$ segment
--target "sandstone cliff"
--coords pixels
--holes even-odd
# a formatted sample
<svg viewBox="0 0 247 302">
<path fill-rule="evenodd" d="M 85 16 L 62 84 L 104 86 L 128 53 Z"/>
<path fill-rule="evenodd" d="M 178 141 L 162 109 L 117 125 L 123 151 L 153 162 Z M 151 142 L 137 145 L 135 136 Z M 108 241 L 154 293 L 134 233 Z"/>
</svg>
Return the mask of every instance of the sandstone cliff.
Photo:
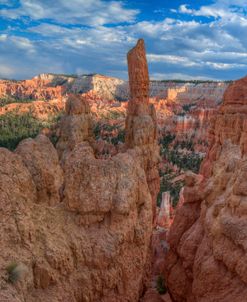
<svg viewBox="0 0 247 302">
<path fill-rule="evenodd" d="M 214 119 L 210 133 L 210 149 L 201 167 L 201 177 L 189 173 L 185 179 L 186 185 L 184 192 L 184 202 L 179 204 L 174 221 L 170 230 L 168 241 L 170 245 L 170 250 L 165 260 L 165 272 L 166 282 L 173 300 L 177 302 L 242 302 L 246 300 L 247 294 L 247 248 L 246 244 L 247 240 L 246 207 L 247 196 L 246 185 L 246 153 L 247 113 L 246 109 L 247 103 L 247 77 L 231 84 L 225 93 L 223 103 Z"/>
<path fill-rule="evenodd" d="M 137 301 L 143 290 L 150 252 L 150 239 L 152 231 L 152 203 L 157 193 L 152 184 L 157 173 L 154 160 L 157 149 L 155 112 L 148 105 L 148 74 L 143 41 L 139 41 L 137 45 L 128 56 L 130 79 L 136 92 L 145 86 L 145 95 L 133 93 L 128 112 L 127 127 L 127 140 L 126 151 L 105 159 L 95 158 L 94 142 L 91 130 L 90 111 L 84 98 L 69 95 L 66 106 L 66 113 L 61 122 L 60 135 L 56 150 L 47 137 L 42 135 L 35 138 L 22 141 L 14 153 L 0 147 L 0 223 L 2 232 L 0 238 L 1 247 L 0 264 L 0 301 L 13 302 L 48 301 L 52 302 L 65 301 L 106 302 Z M 144 76 L 139 77 L 137 70 Z M 139 58 L 136 63 L 137 54 Z"/>
</svg>

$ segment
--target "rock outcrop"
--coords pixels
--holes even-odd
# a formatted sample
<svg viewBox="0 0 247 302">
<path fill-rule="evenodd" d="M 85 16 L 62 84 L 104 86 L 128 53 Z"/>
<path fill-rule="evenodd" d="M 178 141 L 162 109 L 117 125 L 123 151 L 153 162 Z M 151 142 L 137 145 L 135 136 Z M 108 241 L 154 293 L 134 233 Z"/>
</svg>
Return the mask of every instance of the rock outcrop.
<svg viewBox="0 0 247 302">
<path fill-rule="evenodd" d="M 159 191 L 159 184 L 160 184 L 157 166 L 159 161 L 159 147 L 157 141 L 157 125 L 156 114 L 154 106 L 149 104 L 149 83 L 148 68 L 145 53 L 144 40 L 139 40 L 136 47 L 131 50 L 128 54 L 129 80 L 130 86 L 130 100 L 128 104 L 128 108 L 126 122 L 126 135 L 125 139 L 127 148 L 135 148 L 142 160 L 142 164 L 147 175 L 147 179 L 153 202 L 153 215 L 155 218 L 157 195 Z"/>
<path fill-rule="evenodd" d="M 90 111 L 85 99 L 71 95 L 68 99 L 65 117 L 61 120 L 60 137 L 56 149 L 46 137 L 41 135 L 36 138 L 22 141 L 14 153 L 0 147 L 0 220 L 1 232 L 0 241 L 2 249 L 0 257 L 0 301 L 10 302 L 31 301 L 111 302 L 138 301 L 143 291 L 150 255 L 150 240 L 152 232 L 152 201 L 154 197 L 149 173 L 158 174 L 151 165 L 154 157 L 148 157 L 157 149 L 155 116 L 154 109 L 149 109 L 147 88 L 145 96 L 138 99 L 138 107 L 146 110 L 131 111 L 127 124 L 132 121 L 127 130 L 128 141 L 126 151 L 105 159 L 95 158 L 94 144 L 90 129 Z M 129 60 L 130 80 L 138 76 L 139 62 Z M 146 62 L 143 41 L 140 41 L 131 53 L 141 52 L 141 60 Z M 136 83 L 142 88 L 148 78 L 147 68 L 145 78 Z"/>
<path fill-rule="evenodd" d="M 36 186 L 37 192 L 37 202 L 45 204 L 51 206 L 57 205 L 60 201 L 60 196 L 62 188 L 63 182 L 63 173 L 62 169 L 59 164 L 58 154 L 57 153 L 49 139 L 44 135 L 40 135 L 33 139 L 26 139 L 20 142 L 15 152 L 21 156 L 23 162 L 29 171 Z"/>
<path fill-rule="evenodd" d="M 179 204 L 169 235 L 168 241 L 170 245 L 170 250 L 165 260 L 165 273 L 166 282 L 173 300 L 177 302 L 241 302 L 246 300 L 247 294 L 247 248 L 246 244 L 247 240 L 246 207 L 247 196 L 246 175 L 246 166 L 247 100 L 247 77 L 232 83 L 225 92 L 223 103 L 214 119 L 210 133 L 210 149 L 201 167 L 202 177 L 190 174 L 185 178 L 186 184 L 183 204 Z"/>
<path fill-rule="evenodd" d="M 65 155 L 72 150 L 73 150 L 76 145 L 84 141 L 91 140 L 93 135 L 92 130 L 92 123 L 89 105 L 82 96 L 76 96 L 72 94 L 68 96 L 65 108 L 65 115 L 61 118 L 59 135 L 59 139 L 56 147 L 60 158 L 64 158 Z"/>
</svg>

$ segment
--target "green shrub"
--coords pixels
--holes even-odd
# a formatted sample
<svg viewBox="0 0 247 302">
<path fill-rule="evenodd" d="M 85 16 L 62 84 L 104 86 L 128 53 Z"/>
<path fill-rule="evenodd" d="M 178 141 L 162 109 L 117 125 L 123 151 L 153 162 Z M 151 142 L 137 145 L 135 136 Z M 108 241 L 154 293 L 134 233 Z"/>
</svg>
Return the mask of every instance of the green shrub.
<svg viewBox="0 0 247 302">
<path fill-rule="evenodd" d="M 163 276 L 159 275 L 157 278 L 156 283 L 156 288 L 159 294 L 163 295 L 164 294 L 168 291 L 167 290 Z"/>
<path fill-rule="evenodd" d="M 16 283 L 20 278 L 21 274 L 20 275 L 20 270 L 18 270 L 18 264 L 15 262 L 11 262 L 6 268 L 6 269 L 8 273 L 8 282 L 12 283 Z"/>
<path fill-rule="evenodd" d="M 163 149 L 164 149 L 168 148 L 171 143 L 172 143 L 176 136 L 169 133 L 168 134 L 161 138 L 160 140 L 160 144 Z"/>
<path fill-rule="evenodd" d="M 192 107 L 196 104 L 190 103 L 192 104 L 186 104 L 182 106 L 182 107 L 185 112 L 189 112 L 191 108 Z"/>
<path fill-rule="evenodd" d="M 14 284 L 15 283 L 21 279 L 28 271 L 28 270 L 27 266 L 21 263 L 11 262 L 6 268 L 7 274 L 8 272 L 8 277 L 7 281 Z"/>
<path fill-rule="evenodd" d="M 116 145 L 120 142 L 124 143 L 125 139 L 125 129 L 119 129 L 117 137 L 112 137 L 110 140 L 110 142 L 114 145 Z"/>
<path fill-rule="evenodd" d="M 31 99 L 20 99 L 13 96 L 6 95 L 6 96 L 0 98 L 0 107 L 2 107 L 8 104 L 15 103 L 29 103 L 35 100 Z"/>
</svg>

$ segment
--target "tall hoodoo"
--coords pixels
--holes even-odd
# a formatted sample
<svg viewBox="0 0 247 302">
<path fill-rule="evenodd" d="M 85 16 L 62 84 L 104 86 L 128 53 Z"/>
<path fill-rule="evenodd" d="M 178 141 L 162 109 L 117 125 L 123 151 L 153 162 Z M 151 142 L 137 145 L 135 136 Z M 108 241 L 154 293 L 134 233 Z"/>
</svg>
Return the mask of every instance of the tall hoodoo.
<svg viewBox="0 0 247 302">
<path fill-rule="evenodd" d="M 157 195 L 159 191 L 159 176 L 157 166 L 159 159 L 159 147 L 157 141 L 157 124 L 155 108 L 152 104 L 149 104 L 149 76 L 145 50 L 144 39 L 140 39 L 135 47 L 129 51 L 127 56 L 129 77 L 130 96 L 130 100 L 128 104 L 128 112 L 126 120 L 126 135 L 125 139 L 127 148 L 135 148 L 138 154 L 141 158 L 142 164 L 147 176 L 148 185 L 152 196 L 153 214 L 155 216 L 156 203 Z"/>
<path fill-rule="evenodd" d="M 129 112 L 137 115 L 144 112 L 148 113 L 149 95 L 149 78 L 148 67 L 146 57 L 144 39 L 139 39 L 135 47 L 129 51 L 127 55 L 128 65 L 129 83 L 130 93 Z M 142 109 L 147 109 L 145 110 Z"/>
<path fill-rule="evenodd" d="M 199 176 L 188 175 L 186 180 L 187 184 L 184 190 L 184 203 L 177 211 L 169 236 L 170 250 L 165 261 L 165 278 L 174 302 L 241 302 L 246 301 L 247 293 L 247 188 L 246 180 L 247 174 L 246 152 L 247 132 L 247 77 L 232 83 L 224 94 L 223 102 L 212 124 L 210 135 L 211 147 L 202 165 L 201 170 L 205 180 L 201 180 Z"/>
</svg>

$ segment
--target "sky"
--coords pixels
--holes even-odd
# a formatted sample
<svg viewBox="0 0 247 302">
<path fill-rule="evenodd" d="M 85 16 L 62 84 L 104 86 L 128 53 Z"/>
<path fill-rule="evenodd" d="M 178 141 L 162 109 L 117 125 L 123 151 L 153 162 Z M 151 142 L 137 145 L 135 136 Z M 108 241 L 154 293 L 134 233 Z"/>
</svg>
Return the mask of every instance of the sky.
<svg viewBox="0 0 247 302">
<path fill-rule="evenodd" d="M 128 75 L 127 71 L 126 52 L 134 46 L 138 38 L 144 38 L 146 46 L 150 77 L 152 79 L 181 79 L 186 80 L 197 79 L 228 80 L 240 78 L 247 74 L 247 0 L 126 0 L 120 1 L 110 0 L 0 0 L 0 78 L 26 79 L 41 73 L 87 74 L 96 73 L 127 79 Z"/>
</svg>

